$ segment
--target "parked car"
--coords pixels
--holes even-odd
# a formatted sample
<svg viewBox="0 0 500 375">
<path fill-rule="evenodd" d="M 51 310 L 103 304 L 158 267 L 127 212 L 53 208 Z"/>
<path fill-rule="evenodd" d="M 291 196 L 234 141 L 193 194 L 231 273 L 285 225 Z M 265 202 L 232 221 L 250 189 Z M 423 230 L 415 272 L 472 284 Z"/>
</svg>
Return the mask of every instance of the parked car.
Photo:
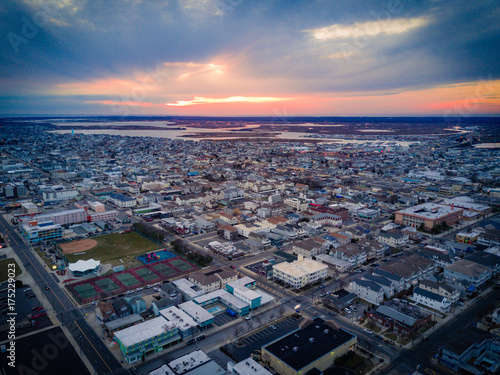
<svg viewBox="0 0 500 375">
<path fill-rule="evenodd" d="M 369 334 L 373 334 L 373 333 L 370 329 L 366 329 L 365 327 L 364 332 L 365 332 Z"/>
<path fill-rule="evenodd" d="M 191 345 L 195 343 L 196 341 L 195 339 L 191 339 L 187 341 L 186 344 L 187 345 Z"/>
<path fill-rule="evenodd" d="M 50 290 L 50 286 L 47 284 L 46 286 L 45 284 L 45 289 L 48 290 Z"/>
<path fill-rule="evenodd" d="M 201 335 L 197 337 L 196 340 L 196 341 L 200 341 L 206 338 L 206 336 L 205 335 Z"/>
<path fill-rule="evenodd" d="M 246 320 L 250 320 L 253 318 L 251 317 L 253 316 L 249 315 L 245 317 Z"/>
<path fill-rule="evenodd" d="M 270 328 L 275 331 L 277 330 L 277 327 L 275 325 L 271 325 Z"/>
<path fill-rule="evenodd" d="M 27 288 L 22 291 L 25 293 L 32 291 L 32 289 L 31 288 Z"/>
</svg>

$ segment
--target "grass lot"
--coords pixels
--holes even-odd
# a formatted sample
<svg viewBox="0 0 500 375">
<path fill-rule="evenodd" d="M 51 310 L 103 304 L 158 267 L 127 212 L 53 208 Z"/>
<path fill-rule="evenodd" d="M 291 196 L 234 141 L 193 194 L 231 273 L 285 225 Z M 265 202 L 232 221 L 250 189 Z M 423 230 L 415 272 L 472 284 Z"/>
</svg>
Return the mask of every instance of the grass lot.
<svg viewBox="0 0 500 375">
<path fill-rule="evenodd" d="M 130 267 L 137 264 L 135 256 L 158 249 L 158 245 L 135 232 L 131 232 L 123 234 L 116 233 L 92 238 L 98 242 L 97 246 L 80 255 L 68 254 L 65 255 L 69 262 L 73 263 L 80 259 L 85 260 L 92 259 L 99 260 L 103 263 L 110 263 L 114 266 L 123 265 Z M 121 258 L 124 262 L 119 262 Z"/>
<path fill-rule="evenodd" d="M 349 352 L 348 354 L 343 356 L 335 361 L 335 366 L 340 366 L 348 368 L 352 370 L 356 373 L 364 374 L 371 370 L 374 366 L 372 362 L 368 359 L 354 352 Z M 325 372 L 325 375 L 329 373 L 328 368 Z"/>
<path fill-rule="evenodd" d="M 0 282 L 2 282 L 8 280 L 8 271 L 9 269 L 8 264 L 15 264 L 15 275 L 16 277 L 21 274 L 21 270 L 18 265 L 16 261 L 12 258 L 8 258 L 0 260 Z"/>
<path fill-rule="evenodd" d="M 391 332 L 384 334 L 385 337 L 393 341 L 396 341 L 397 337 L 397 335 L 395 333 Z"/>
<path fill-rule="evenodd" d="M 408 344 L 411 340 L 409 337 L 405 336 L 400 336 L 398 342 L 400 344 L 404 346 L 404 345 Z"/>
<path fill-rule="evenodd" d="M 40 250 L 40 248 L 34 248 L 35 251 L 42 260 L 47 266 L 50 269 L 52 269 L 53 264 L 51 258 L 46 256 L 46 253 Z"/>
<path fill-rule="evenodd" d="M 378 326 L 374 326 L 371 330 L 376 333 L 379 333 L 381 330 L 382 329 Z"/>
</svg>

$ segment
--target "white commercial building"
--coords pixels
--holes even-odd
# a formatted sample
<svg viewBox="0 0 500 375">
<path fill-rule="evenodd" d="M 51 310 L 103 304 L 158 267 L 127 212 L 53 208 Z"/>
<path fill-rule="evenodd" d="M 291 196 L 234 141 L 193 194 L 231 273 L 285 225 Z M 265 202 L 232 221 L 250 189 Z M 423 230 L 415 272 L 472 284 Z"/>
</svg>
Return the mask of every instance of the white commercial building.
<svg viewBox="0 0 500 375">
<path fill-rule="evenodd" d="M 249 224 L 243 224 L 235 225 L 234 227 L 238 230 L 238 234 L 244 237 L 248 238 L 250 234 L 250 233 L 254 232 L 255 233 L 269 233 L 272 229 L 276 228 L 276 224 L 267 223 L 269 222 L 259 221 L 261 222 L 256 222 Z"/>
<path fill-rule="evenodd" d="M 45 221 L 51 221 L 55 224 L 67 226 L 80 223 L 87 222 L 87 212 L 83 209 L 75 209 L 71 210 L 68 210 L 57 212 L 42 214 L 36 214 L 31 217 L 23 218 L 23 224 L 33 220 L 36 220 L 40 222 Z"/>
<path fill-rule="evenodd" d="M 273 274 L 275 278 L 295 288 L 301 288 L 309 284 L 326 278 L 327 274 L 328 266 L 311 259 L 303 259 L 300 255 L 298 260 L 291 263 L 285 262 L 273 265 Z"/>
<path fill-rule="evenodd" d="M 71 189 L 57 190 L 48 189 L 42 192 L 42 199 L 45 201 L 50 201 L 67 200 L 72 199 L 79 195 L 79 191 L 75 189 Z"/>
</svg>

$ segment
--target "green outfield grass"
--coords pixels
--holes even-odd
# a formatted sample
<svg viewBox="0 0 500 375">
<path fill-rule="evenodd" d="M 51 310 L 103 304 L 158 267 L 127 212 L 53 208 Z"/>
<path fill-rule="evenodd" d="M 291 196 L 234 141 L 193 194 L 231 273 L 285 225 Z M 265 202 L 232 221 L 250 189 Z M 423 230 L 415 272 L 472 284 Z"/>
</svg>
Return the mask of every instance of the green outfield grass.
<svg viewBox="0 0 500 375">
<path fill-rule="evenodd" d="M 135 256 L 158 249 L 158 245 L 135 232 L 131 232 L 123 234 L 116 233 L 92 238 L 98 242 L 97 246 L 80 255 L 70 254 L 65 254 L 65 255 L 69 262 L 73 263 L 80 259 L 87 260 L 92 258 L 95 260 L 99 260 L 103 263 L 110 263 L 114 266 L 122 264 L 118 259 L 122 259 L 125 263 L 132 262 L 135 258 Z"/>
</svg>

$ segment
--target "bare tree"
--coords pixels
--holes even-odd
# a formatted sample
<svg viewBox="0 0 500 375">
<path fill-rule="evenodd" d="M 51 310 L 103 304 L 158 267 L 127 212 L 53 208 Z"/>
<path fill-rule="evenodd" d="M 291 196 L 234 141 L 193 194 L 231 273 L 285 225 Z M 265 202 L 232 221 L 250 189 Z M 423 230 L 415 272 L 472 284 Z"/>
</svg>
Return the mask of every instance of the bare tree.
<svg viewBox="0 0 500 375">
<path fill-rule="evenodd" d="M 234 326 L 233 332 L 234 334 L 234 338 L 237 338 L 242 332 L 242 327 L 240 325 L 236 325 L 237 326 Z"/>
<path fill-rule="evenodd" d="M 281 304 L 279 308 L 278 312 L 279 310 L 279 315 L 283 315 L 285 310 L 284 306 L 282 305 Z"/>
<path fill-rule="evenodd" d="M 256 315 L 258 316 L 255 316 L 255 319 L 257 323 L 258 327 L 260 327 L 262 321 L 262 317 L 260 315 Z"/>
<path fill-rule="evenodd" d="M 270 315 L 270 320 L 273 321 L 274 321 L 274 320 L 276 316 L 275 311 L 273 310 Z"/>
</svg>

